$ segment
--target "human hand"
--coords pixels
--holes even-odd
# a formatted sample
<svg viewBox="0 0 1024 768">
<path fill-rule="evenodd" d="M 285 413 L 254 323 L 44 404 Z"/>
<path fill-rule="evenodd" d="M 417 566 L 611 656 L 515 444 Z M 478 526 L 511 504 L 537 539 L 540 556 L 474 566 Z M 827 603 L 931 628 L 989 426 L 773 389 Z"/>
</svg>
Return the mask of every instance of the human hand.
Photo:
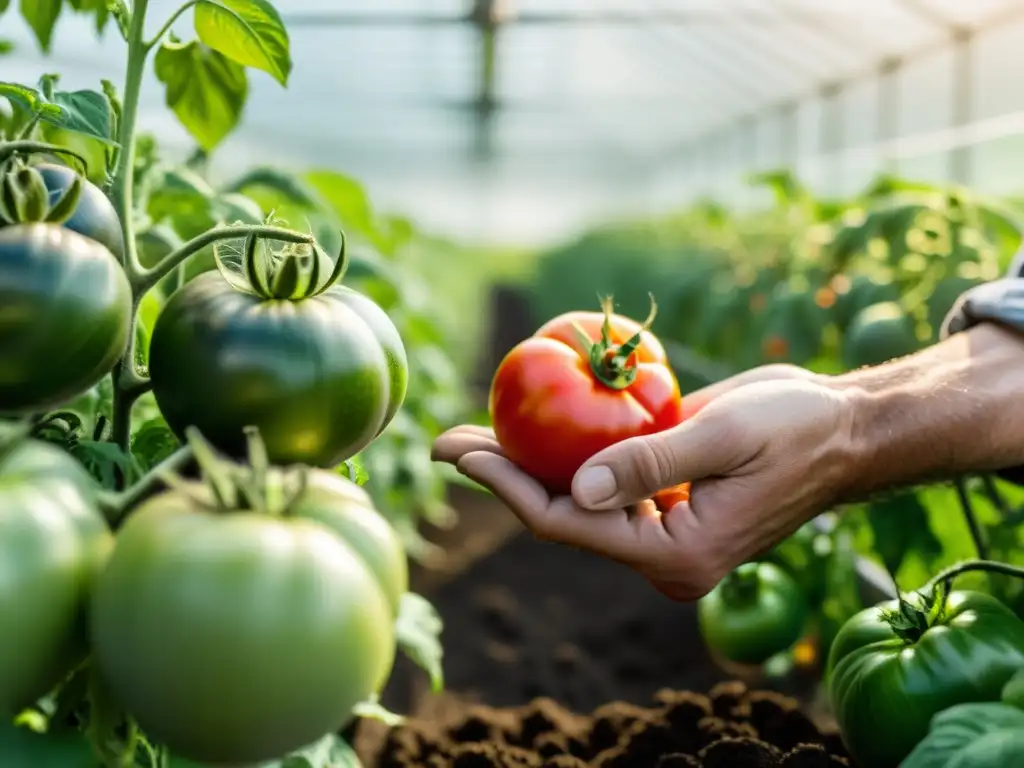
<svg viewBox="0 0 1024 768">
<path fill-rule="evenodd" d="M 771 366 L 754 370 L 689 396 L 692 418 L 672 430 L 624 441 L 593 456 L 575 476 L 572 496 L 551 497 L 543 487 L 504 457 L 492 431 L 480 427 L 460 426 L 437 438 L 434 458 L 454 464 L 460 472 L 495 492 L 536 536 L 598 553 L 632 567 L 668 596 L 682 601 L 702 597 L 733 568 L 767 550 L 841 498 L 857 465 L 852 456 L 848 400 L 841 390 L 828 386 L 828 380 L 792 366 Z M 649 499 L 656 491 L 691 480 L 691 499 L 661 514 Z"/>
</svg>

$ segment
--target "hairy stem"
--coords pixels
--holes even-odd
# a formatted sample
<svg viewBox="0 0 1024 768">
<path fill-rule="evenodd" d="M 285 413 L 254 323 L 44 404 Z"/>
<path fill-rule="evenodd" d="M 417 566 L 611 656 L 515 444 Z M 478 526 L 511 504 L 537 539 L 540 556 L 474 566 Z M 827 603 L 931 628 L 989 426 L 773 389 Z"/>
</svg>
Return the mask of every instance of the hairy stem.
<svg viewBox="0 0 1024 768">
<path fill-rule="evenodd" d="M 996 561 L 978 560 L 967 560 L 949 567 L 941 571 L 928 582 L 922 591 L 934 588 L 944 582 L 950 582 L 958 576 L 971 572 L 981 572 L 994 573 L 1024 579 L 1024 568 Z"/>
<path fill-rule="evenodd" d="M 174 24 L 181 16 L 191 8 L 198 4 L 200 0 L 190 0 L 177 9 L 152 39 L 145 43 L 145 47 L 148 52 L 158 45 Z"/>
<path fill-rule="evenodd" d="M 128 34 L 128 59 L 118 140 L 120 151 L 111 186 L 112 202 L 120 219 L 126 256 L 125 270 L 133 283 L 141 271 L 135 238 L 132 201 L 133 197 L 133 178 L 135 154 L 135 138 L 140 94 L 148 51 L 144 40 L 145 20 L 148 0 L 134 0 Z"/>
<path fill-rule="evenodd" d="M 140 94 L 148 51 L 144 42 L 145 20 L 148 0 L 134 0 L 128 32 L 128 58 L 118 137 L 120 148 L 117 164 L 111 181 L 110 194 L 111 200 L 120 220 L 125 252 L 124 269 L 133 287 L 132 325 L 125 354 L 113 370 L 113 406 L 111 439 L 126 453 L 130 450 L 131 416 L 132 408 L 139 395 L 137 384 L 138 374 L 135 368 L 135 339 L 140 293 L 133 288 L 142 270 L 139 260 L 133 218 L 133 181 L 135 154 L 135 137 Z"/>
<path fill-rule="evenodd" d="M 198 252 L 207 246 L 222 240 L 243 238 L 249 236 L 301 244 L 313 243 L 312 235 L 300 233 L 292 230 L 277 227 L 260 225 L 250 226 L 223 226 L 212 229 L 194 238 L 175 251 L 165 257 L 151 269 L 142 271 L 133 282 L 133 288 L 137 297 L 141 297 L 176 267 L 181 264 L 190 256 Z"/>
<path fill-rule="evenodd" d="M 87 162 L 83 156 L 75 151 L 47 143 L 28 140 L 19 140 L 0 144 L 0 162 L 4 161 L 16 154 L 54 154 L 67 156 L 75 159 L 81 163 L 83 169 L 89 170 Z"/>
</svg>

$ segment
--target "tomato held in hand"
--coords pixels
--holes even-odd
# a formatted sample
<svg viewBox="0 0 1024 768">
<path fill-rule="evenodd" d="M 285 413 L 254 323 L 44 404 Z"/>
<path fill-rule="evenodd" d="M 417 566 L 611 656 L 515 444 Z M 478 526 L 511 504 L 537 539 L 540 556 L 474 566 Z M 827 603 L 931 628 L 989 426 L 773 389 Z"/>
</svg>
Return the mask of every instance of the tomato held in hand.
<svg viewBox="0 0 1024 768">
<path fill-rule="evenodd" d="M 895 600 L 857 613 L 841 628 L 831 647 L 827 671 L 830 700 L 846 746 L 859 765 L 875 768 L 896 768 L 927 734 L 933 716 L 956 704 L 999 700 L 1003 687 L 1024 664 L 1024 624 L 1010 609 L 989 595 L 961 590 L 950 594 L 943 607 L 917 607 L 905 601 L 902 606 Z"/>
<path fill-rule="evenodd" d="M 551 493 L 568 494 L 575 471 L 594 454 L 622 440 L 671 428 L 683 420 L 680 390 L 662 345 L 648 329 L 654 316 L 654 307 L 645 325 L 613 313 L 610 300 L 605 300 L 602 313 L 581 311 L 562 314 L 542 326 L 532 337 L 520 343 L 504 358 L 492 382 L 489 406 L 496 437 L 505 455 L 527 473 L 542 482 Z"/>
</svg>

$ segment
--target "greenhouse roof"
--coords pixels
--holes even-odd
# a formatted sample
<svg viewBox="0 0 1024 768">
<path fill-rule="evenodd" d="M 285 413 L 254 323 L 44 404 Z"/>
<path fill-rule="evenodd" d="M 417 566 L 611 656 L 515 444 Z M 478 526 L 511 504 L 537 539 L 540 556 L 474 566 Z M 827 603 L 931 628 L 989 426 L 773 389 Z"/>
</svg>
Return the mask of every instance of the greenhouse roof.
<svg viewBox="0 0 1024 768">
<path fill-rule="evenodd" d="M 245 123 L 217 155 L 222 170 L 263 162 L 339 168 L 364 180 L 380 198 L 430 222 L 467 234 L 529 238 L 597 210 L 643 208 L 658 198 L 653 178 L 691 151 L 696 142 L 845 85 L 874 77 L 899 61 L 950 48 L 976 30 L 993 28 L 1024 16 L 1019 0 L 481 0 L 474 9 L 462 0 L 276 0 L 291 33 L 294 72 L 287 91 L 262 74 L 253 74 Z M 63 86 L 93 87 L 100 77 L 118 79 L 122 52 L 113 33 L 98 42 L 85 19 L 69 15 L 59 25 L 53 57 L 43 59 L 28 30 L 7 14 L 0 36 L 15 40 L 16 54 L 4 59 L 4 79 L 34 81 L 44 71 L 64 72 Z M 141 119 L 165 141 L 187 150 L 188 140 L 162 102 L 162 87 L 150 78 Z M 150 0 L 153 26 L 178 6 L 178 0 Z M 178 34 L 189 35 L 187 22 L 181 22 Z"/>
</svg>

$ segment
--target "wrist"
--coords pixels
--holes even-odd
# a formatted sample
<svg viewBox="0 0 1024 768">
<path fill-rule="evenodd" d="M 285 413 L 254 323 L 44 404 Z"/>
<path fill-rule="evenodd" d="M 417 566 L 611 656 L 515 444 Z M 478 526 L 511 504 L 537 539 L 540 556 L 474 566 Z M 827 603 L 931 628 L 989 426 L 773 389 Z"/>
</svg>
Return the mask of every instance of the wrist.
<svg viewBox="0 0 1024 768">
<path fill-rule="evenodd" d="M 992 324 L 983 324 L 909 357 L 879 366 L 823 379 L 823 384 L 839 394 L 848 449 L 850 482 L 845 494 L 850 501 L 889 487 L 946 479 L 970 472 L 992 471 L 1024 463 L 1024 343 L 1020 336 Z"/>
</svg>

